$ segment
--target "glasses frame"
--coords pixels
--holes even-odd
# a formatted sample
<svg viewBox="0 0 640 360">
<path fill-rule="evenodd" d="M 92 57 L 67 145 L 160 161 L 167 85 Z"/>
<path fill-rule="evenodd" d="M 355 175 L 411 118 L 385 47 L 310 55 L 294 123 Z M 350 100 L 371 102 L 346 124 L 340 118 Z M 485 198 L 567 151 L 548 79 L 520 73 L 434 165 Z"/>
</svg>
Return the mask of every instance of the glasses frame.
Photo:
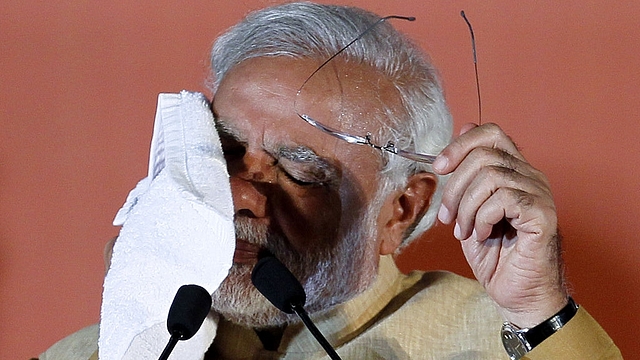
<svg viewBox="0 0 640 360">
<path fill-rule="evenodd" d="M 431 164 L 435 161 L 436 155 L 423 154 L 400 149 L 392 141 L 388 141 L 384 146 L 376 144 L 372 140 L 372 134 L 368 133 L 364 136 L 353 135 L 338 130 L 323 124 L 314 119 L 308 115 L 298 111 L 297 101 L 303 89 L 313 76 L 323 68 L 332 60 L 373 29 L 379 24 L 390 19 L 398 19 L 410 21 L 415 21 L 415 17 L 411 17 L 391 15 L 379 19 L 333 55 L 323 62 L 303 83 L 298 90 L 294 102 L 294 109 L 296 113 L 303 121 L 327 134 L 352 144 L 365 145 L 381 151 L 385 151 L 413 161 L 429 164 Z M 463 10 L 461 14 L 468 26 L 471 34 L 473 51 L 473 57 L 475 70 L 479 115 L 479 124 L 482 120 L 481 111 L 480 91 L 478 76 L 476 51 L 475 44 L 475 37 L 470 23 Z"/>
</svg>

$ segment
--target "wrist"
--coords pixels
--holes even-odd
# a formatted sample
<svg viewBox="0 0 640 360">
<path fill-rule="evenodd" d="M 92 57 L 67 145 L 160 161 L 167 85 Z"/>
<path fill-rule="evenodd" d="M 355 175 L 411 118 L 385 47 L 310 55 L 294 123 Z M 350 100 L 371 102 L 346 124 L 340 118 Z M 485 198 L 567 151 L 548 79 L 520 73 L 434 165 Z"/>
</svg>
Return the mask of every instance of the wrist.
<svg viewBox="0 0 640 360">
<path fill-rule="evenodd" d="M 504 347 L 511 360 L 515 360 L 519 359 L 534 348 L 559 330 L 577 314 L 578 307 L 570 296 L 566 305 L 555 314 L 539 324 L 531 328 L 521 328 L 506 321 L 502 327 L 501 335 Z"/>
<path fill-rule="evenodd" d="M 526 308 L 522 309 L 513 310 L 501 308 L 501 311 L 505 320 L 506 321 L 520 328 L 532 328 L 548 319 L 565 307 L 568 303 L 569 296 L 564 292 L 559 292 L 559 293 L 546 297 L 537 301 L 528 300 Z"/>
</svg>

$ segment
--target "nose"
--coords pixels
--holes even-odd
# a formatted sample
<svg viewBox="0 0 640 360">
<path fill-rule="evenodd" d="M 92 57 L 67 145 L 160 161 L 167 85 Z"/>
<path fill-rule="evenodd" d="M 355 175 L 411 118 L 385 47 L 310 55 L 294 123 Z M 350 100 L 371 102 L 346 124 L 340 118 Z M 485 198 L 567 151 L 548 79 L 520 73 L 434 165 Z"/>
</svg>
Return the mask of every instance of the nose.
<svg viewBox="0 0 640 360">
<path fill-rule="evenodd" d="M 268 216 L 268 189 L 270 184 L 274 182 L 274 170 L 272 165 L 273 159 L 267 156 L 261 156 L 246 153 L 243 158 L 241 166 L 234 167 L 234 171 L 230 171 L 230 181 L 235 214 L 255 218 L 262 218 Z"/>
<path fill-rule="evenodd" d="M 259 184 L 231 176 L 231 186 L 232 196 L 234 204 L 235 214 L 253 218 L 264 218 L 267 214 L 267 197 L 263 190 L 261 189 Z"/>
</svg>

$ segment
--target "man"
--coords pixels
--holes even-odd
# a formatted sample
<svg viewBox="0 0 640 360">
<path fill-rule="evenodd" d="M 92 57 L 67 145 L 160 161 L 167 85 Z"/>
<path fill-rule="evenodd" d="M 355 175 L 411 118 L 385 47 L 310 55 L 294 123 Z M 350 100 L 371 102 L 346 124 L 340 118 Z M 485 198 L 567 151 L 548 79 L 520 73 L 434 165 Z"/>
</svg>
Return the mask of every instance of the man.
<svg viewBox="0 0 640 360">
<path fill-rule="evenodd" d="M 496 125 L 466 125 L 451 143 L 451 121 L 435 71 L 418 50 L 378 16 L 359 9 L 296 2 L 255 12 L 219 38 L 211 52 L 215 82 L 212 106 L 230 177 L 235 213 L 236 249 L 231 273 L 213 295 L 213 311 L 221 316 L 214 342 L 204 357 L 214 359 L 282 358 L 293 359 L 322 358 L 325 354 L 295 318 L 274 308 L 250 283 L 250 272 L 260 256 L 268 252 L 280 259 L 301 281 L 308 295 L 307 308 L 323 333 L 344 359 L 377 358 L 480 359 L 513 358 L 550 359 L 621 358 L 617 348 L 583 308 L 576 309 L 565 288 L 555 207 L 546 177 L 525 161 L 515 145 Z M 391 257 L 432 225 L 436 218 L 445 223 L 455 222 L 455 232 L 478 283 L 442 272 L 400 275 Z M 349 135 L 365 137 L 371 145 L 393 142 L 395 148 L 415 154 L 438 155 L 435 161 L 416 161 L 373 146 L 359 146 L 330 135 L 304 122 L 303 118 Z M 506 348 L 506 352 L 499 332 L 504 321 Z M 517 330 L 533 328 L 534 339 Z M 330 58 L 353 40 L 358 39 L 335 58 Z M 522 352 L 509 348 L 524 345 Z"/>
</svg>

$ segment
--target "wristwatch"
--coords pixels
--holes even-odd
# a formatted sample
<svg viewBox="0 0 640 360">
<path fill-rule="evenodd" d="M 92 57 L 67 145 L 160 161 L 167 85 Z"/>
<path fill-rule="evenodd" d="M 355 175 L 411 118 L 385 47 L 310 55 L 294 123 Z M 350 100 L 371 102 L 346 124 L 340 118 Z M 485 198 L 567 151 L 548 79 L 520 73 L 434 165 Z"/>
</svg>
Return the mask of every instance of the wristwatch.
<svg viewBox="0 0 640 360">
<path fill-rule="evenodd" d="M 577 312 L 578 306 L 571 297 L 568 297 L 568 304 L 552 317 L 530 329 L 522 329 L 506 321 L 502 327 L 501 336 L 504 347 L 511 360 L 517 360 L 521 358 L 530 351 L 565 325 Z"/>
</svg>

